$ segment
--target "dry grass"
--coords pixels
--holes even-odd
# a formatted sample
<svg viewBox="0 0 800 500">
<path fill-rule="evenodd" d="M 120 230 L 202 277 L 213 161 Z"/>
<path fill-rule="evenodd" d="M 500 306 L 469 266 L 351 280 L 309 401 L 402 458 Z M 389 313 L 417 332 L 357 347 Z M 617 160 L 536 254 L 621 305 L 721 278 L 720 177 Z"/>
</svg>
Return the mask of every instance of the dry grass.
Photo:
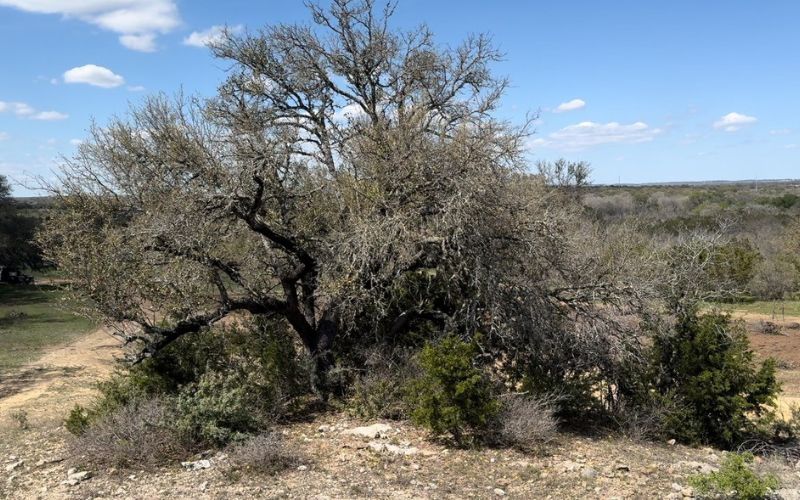
<svg viewBox="0 0 800 500">
<path fill-rule="evenodd" d="M 250 438 L 244 442 L 231 446 L 229 459 L 232 465 L 237 468 L 258 473 L 274 474 L 298 464 L 301 460 L 299 455 L 287 447 L 283 438 L 280 434 L 273 432 L 268 432 Z"/>
<path fill-rule="evenodd" d="M 534 397 L 519 395 L 513 395 L 504 400 L 500 416 L 499 437 L 503 444 L 525 450 L 534 451 L 555 440 L 557 436 L 558 423 L 554 415 L 554 397 Z"/>
<path fill-rule="evenodd" d="M 173 416 L 165 403 L 159 399 L 152 399 L 125 405 L 88 428 L 86 432 L 70 443 L 70 454 L 83 463 L 116 467 L 144 469 L 149 469 L 184 458 L 189 452 L 174 430 L 167 425 Z"/>
</svg>

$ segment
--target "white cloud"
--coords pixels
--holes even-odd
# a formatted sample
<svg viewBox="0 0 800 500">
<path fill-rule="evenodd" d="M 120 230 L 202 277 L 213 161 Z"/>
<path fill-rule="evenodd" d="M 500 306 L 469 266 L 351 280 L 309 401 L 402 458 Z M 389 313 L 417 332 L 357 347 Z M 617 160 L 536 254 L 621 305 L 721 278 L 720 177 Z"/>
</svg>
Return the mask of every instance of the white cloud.
<svg viewBox="0 0 800 500">
<path fill-rule="evenodd" d="M 791 133 L 791 129 L 785 128 L 783 129 L 778 129 L 770 130 L 768 134 L 776 136 L 788 135 Z"/>
<path fill-rule="evenodd" d="M 0 6 L 12 7 L 28 12 L 44 14 L 58 14 L 68 18 L 75 18 L 120 35 L 120 42 L 128 48 L 148 52 L 155 50 L 155 37 L 159 34 L 167 33 L 178 27 L 181 21 L 175 0 L 0 0 Z"/>
<path fill-rule="evenodd" d="M 31 118 L 35 120 L 46 121 L 53 121 L 64 120 L 68 118 L 68 115 L 60 112 L 54 111 L 43 111 L 35 114 Z"/>
<path fill-rule="evenodd" d="M 334 114 L 332 118 L 336 121 L 340 121 L 355 120 L 365 115 L 363 110 L 358 104 L 352 103 L 338 109 Z"/>
<path fill-rule="evenodd" d="M 72 139 L 68 142 L 72 145 L 75 146 L 80 146 L 84 141 L 80 139 Z"/>
<path fill-rule="evenodd" d="M 3 141 L 8 139 L 9 138 L 9 134 L 5 132 L 0 131 L 0 141 Z"/>
<path fill-rule="evenodd" d="M 80 67 L 76 67 L 69 70 L 64 73 L 63 78 L 66 83 L 83 83 L 104 88 L 113 88 L 124 84 L 125 81 L 123 77 L 114 73 L 107 68 L 93 64 L 89 64 Z"/>
<path fill-rule="evenodd" d="M 204 31 L 197 31 L 193 32 L 183 40 L 183 44 L 189 46 L 199 47 L 203 48 L 209 46 L 209 44 L 216 43 L 222 40 L 223 34 L 226 27 L 221 25 L 215 25 Z M 244 30 L 242 25 L 228 26 L 227 30 L 232 33 L 239 33 Z"/>
<path fill-rule="evenodd" d="M 565 127 L 542 138 L 535 139 L 529 144 L 533 147 L 544 147 L 563 150 L 579 150 L 594 146 L 615 143 L 625 143 L 632 144 L 652 141 L 655 137 L 664 131 L 659 128 L 652 128 L 643 122 L 637 122 L 630 124 L 621 124 L 617 122 L 611 122 L 604 124 L 587 121 Z"/>
<path fill-rule="evenodd" d="M 561 103 L 554 111 L 555 113 L 559 113 L 571 111 L 580 109 L 586 106 L 586 102 L 581 99 L 574 99 L 569 101 Z"/>
<path fill-rule="evenodd" d="M 5 112 L 11 112 L 20 117 L 27 117 L 35 113 L 35 109 L 26 103 L 22 102 L 6 102 L 0 101 L 0 113 Z"/>
<path fill-rule="evenodd" d="M 784 146 L 787 149 L 796 149 L 798 148 L 798 144 L 794 144 L 788 144 Z"/>
<path fill-rule="evenodd" d="M 733 132 L 739 130 L 742 126 L 751 124 L 756 122 L 757 118 L 734 112 L 728 113 L 730 114 L 725 115 L 715 122 L 714 121 L 713 127 L 717 129 L 722 129 L 727 132 Z"/>
<path fill-rule="evenodd" d="M 140 92 L 145 90 L 145 87 L 140 85 L 133 85 L 135 86 L 131 86 L 127 87 L 128 90 L 132 92 Z"/>
<path fill-rule="evenodd" d="M 156 35 L 152 33 L 145 33 L 147 34 L 135 35 L 122 35 L 119 39 L 122 45 L 130 49 L 142 52 L 155 52 L 157 48 L 155 41 Z"/>
</svg>

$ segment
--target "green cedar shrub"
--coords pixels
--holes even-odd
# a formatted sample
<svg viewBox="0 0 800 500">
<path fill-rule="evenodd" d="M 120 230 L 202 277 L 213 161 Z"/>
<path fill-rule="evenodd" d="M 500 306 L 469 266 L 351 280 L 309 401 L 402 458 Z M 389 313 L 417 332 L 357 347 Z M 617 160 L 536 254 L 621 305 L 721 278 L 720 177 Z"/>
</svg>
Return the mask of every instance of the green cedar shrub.
<svg viewBox="0 0 800 500">
<path fill-rule="evenodd" d="M 413 423 L 429 428 L 435 434 L 439 435 L 447 433 L 459 444 L 465 444 L 467 440 L 476 437 L 491 426 L 499 410 L 499 402 L 493 397 L 491 384 L 485 373 L 473 364 L 477 349 L 475 343 L 466 342 L 455 336 L 448 336 L 435 343 L 427 343 L 418 355 L 418 359 L 421 375 L 408 384 L 407 397 Z"/>
<path fill-rule="evenodd" d="M 769 359 L 757 367 L 742 323 L 733 321 L 727 315 L 714 313 L 686 317 L 678 323 L 673 335 L 656 337 L 653 348 L 654 385 L 660 394 L 681 402 L 679 409 L 666 417 L 667 432 L 683 442 L 711 444 L 729 448 L 739 444 L 757 431 L 757 419 L 768 414 L 780 387 L 775 377 L 775 362 Z"/>
<path fill-rule="evenodd" d="M 771 498 L 770 494 L 779 487 L 779 480 L 771 474 L 761 477 L 751 469 L 750 465 L 753 461 L 753 455 L 748 453 L 730 453 L 725 457 L 719 471 L 703 475 L 696 475 L 690 478 L 689 482 L 694 487 L 700 498 L 734 498 L 740 500 L 760 500 Z"/>
</svg>

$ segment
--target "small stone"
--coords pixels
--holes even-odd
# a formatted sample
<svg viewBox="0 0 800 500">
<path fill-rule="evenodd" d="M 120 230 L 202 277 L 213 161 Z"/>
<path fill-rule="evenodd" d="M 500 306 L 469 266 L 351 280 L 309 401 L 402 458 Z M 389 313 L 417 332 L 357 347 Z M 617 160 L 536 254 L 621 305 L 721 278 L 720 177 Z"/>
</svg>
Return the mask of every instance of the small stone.
<svg viewBox="0 0 800 500">
<path fill-rule="evenodd" d="M 68 479 L 71 480 L 76 480 L 77 482 L 81 482 L 88 479 L 92 477 L 91 472 L 87 471 L 81 471 L 79 472 L 74 472 L 70 474 L 68 474 Z"/>
<path fill-rule="evenodd" d="M 625 472 L 629 472 L 630 471 L 630 467 L 628 465 L 624 464 L 619 464 L 621 465 L 617 465 L 616 470 Z"/>
<path fill-rule="evenodd" d="M 308 470 L 308 466 L 305 465 L 301 465 L 297 467 L 298 472 L 299 471 L 306 471 Z"/>
<path fill-rule="evenodd" d="M 677 491 L 675 492 L 680 492 L 684 489 L 683 488 L 680 484 L 676 483 L 672 483 L 671 486 L 672 490 Z"/>
<path fill-rule="evenodd" d="M 20 461 L 13 462 L 7 465 L 5 469 L 8 472 L 14 471 L 16 469 L 20 467 L 24 464 L 24 460 L 18 460 Z"/>
<path fill-rule="evenodd" d="M 207 481 L 203 481 L 205 482 L 201 483 L 199 487 L 200 491 L 206 491 L 206 490 L 208 486 L 208 482 Z"/>
<path fill-rule="evenodd" d="M 690 487 L 686 487 L 681 490 L 681 493 L 683 497 L 688 497 L 690 498 L 694 496 L 694 492 L 692 488 Z"/>
<path fill-rule="evenodd" d="M 673 446 L 676 444 L 676 440 L 675 439 L 671 439 L 667 441 L 667 443 L 668 445 Z"/>
<path fill-rule="evenodd" d="M 597 471 L 594 469 L 590 467 L 586 467 L 581 470 L 581 476 L 585 479 L 594 479 L 597 475 Z"/>
<path fill-rule="evenodd" d="M 415 470 L 420 470 L 421 468 L 422 467 L 418 464 L 417 463 L 413 463 L 411 466 L 412 469 Z"/>
<path fill-rule="evenodd" d="M 320 425 L 317 430 L 320 433 L 330 432 L 332 430 L 331 426 L 327 425 Z"/>
<path fill-rule="evenodd" d="M 506 494 L 506 493 L 503 489 L 499 488 L 494 488 L 493 492 L 494 492 L 495 495 L 500 496 L 505 496 Z"/>
</svg>

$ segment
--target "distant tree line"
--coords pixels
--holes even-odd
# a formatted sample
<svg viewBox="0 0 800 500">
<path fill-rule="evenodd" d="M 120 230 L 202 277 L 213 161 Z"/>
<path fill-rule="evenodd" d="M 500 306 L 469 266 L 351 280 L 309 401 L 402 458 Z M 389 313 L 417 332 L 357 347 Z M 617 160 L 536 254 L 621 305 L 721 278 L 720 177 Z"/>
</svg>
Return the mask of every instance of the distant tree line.
<svg viewBox="0 0 800 500">
<path fill-rule="evenodd" d="M 25 214 L 18 203 L 11 197 L 11 187 L 6 176 L 0 175 L 0 266 L 37 268 L 42 266 L 41 252 L 34 242 L 34 236 L 40 221 L 38 217 Z"/>
</svg>

